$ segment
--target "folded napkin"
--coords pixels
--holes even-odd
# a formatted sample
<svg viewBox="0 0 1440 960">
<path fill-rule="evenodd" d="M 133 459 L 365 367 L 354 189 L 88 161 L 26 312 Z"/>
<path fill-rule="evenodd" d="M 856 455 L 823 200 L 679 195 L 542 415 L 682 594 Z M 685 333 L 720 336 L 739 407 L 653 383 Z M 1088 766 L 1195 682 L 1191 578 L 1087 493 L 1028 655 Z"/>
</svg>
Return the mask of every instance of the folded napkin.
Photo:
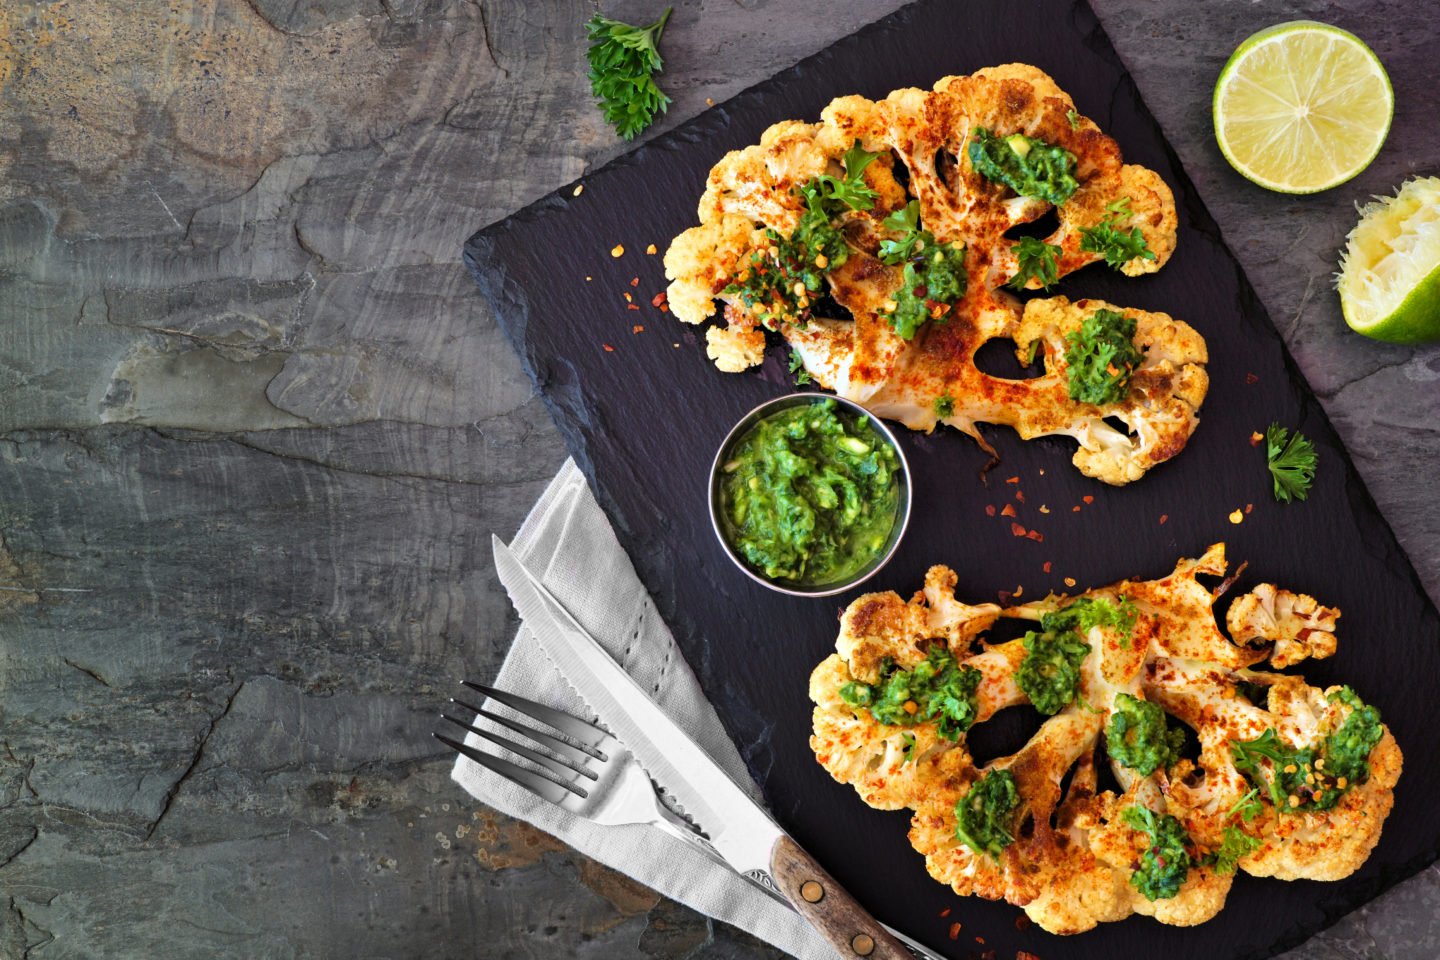
<svg viewBox="0 0 1440 960">
<path fill-rule="evenodd" d="M 644 688 L 655 691 L 655 701 L 731 776 L 760 798 L 740 757 L 653 604 L 574 462 L 568 460 L 531 510 L 511 545 L 522 561 Z M 569 814 L 462 757 L 453 768 L 452 778 L 480 802 L 553 834 L 586 855 L 698 911 L 741 928 L 803 960 L 834 960 L 834 950 L 799 916 L 678 839 L 650 826 L 603 827 Z M 596 720 L 522 624 L 493 685 L 576 715 Z M 479 747 L 481 741 L 472 732 L 466 740 Z"/>
</svg>

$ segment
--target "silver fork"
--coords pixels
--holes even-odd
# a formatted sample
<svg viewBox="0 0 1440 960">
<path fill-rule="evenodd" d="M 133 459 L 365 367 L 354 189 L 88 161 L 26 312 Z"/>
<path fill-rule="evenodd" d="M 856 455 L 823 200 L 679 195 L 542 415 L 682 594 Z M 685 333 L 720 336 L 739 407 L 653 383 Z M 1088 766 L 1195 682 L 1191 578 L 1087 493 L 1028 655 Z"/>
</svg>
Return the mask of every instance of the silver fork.
<svg viewBox="0 0 1440 960">
<path fill-rule="evenodd" d="M 467 680 L 464 685 L 562 734 L 566 739 L 535 729 L 453 697 L 450 702 L 551 750 L 553 757 L 445 712 L 442 718 L 532 762 L 554 776 L 549 777 L 436 732 L 432 735 L 464 756 L 504 778 L 579 817 L 607 826 L 640 824 L 656 826 L 696 847 L 712 858 L 724 862 L 694 825 L 666 807 L 660 800 L 656 788 L 636 758 L 618 739 L 596 725 L 522 697 Z"/>
<path fill-rule="evenodd" d="M 554 775 L 550 778 L 436 732 L 431 735 L 462 755 L 506 779 L 577 816 L 608 826 L 655 825 L 695 847 L 729 870 L 729 865 L 692 823 L 668 809 L 661 801 L 656 786 L 638 761 L 620 741 L 597 725 L 528 699 L 468 680 L 462 684 L 562 734 L 565 739 L 524 725 L 453 697 L 450 702 L 553 751 L 559 760 L 442 711 L 442 718 L 530 761 Z M 920 960 L 938 960 L 924 946 L 901 932 L 882 924 Z M 794 909 L 777 890 L 746 877 L 753 885 L 789 908 Z"/>
</svg>

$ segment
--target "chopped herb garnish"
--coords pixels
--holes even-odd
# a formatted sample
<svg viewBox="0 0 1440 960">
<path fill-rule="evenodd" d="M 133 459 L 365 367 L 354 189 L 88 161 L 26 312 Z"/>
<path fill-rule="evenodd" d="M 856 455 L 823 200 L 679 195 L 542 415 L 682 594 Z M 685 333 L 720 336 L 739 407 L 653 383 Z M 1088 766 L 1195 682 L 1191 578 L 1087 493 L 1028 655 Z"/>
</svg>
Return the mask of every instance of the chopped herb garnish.
<svg viewBox="0 0 1440 960">
<path fill-rule="evenodd" d="M 1252 837 L 1233 825 L 1227 825 L 1223 833 L 1222 846 L 1208 859 L 1217 874 L 1226 875 L 1235 873 L 1241 859 L 1262 845 L 1259 839 Z"/>
<path fill-rule="evenodd" d="M 1168 814 L 1158 814 L 1142 806 L 1127 807 L 1121 817 L 1128 826 L 1147 835 L 1149 839 L 1149 845 L 1141 857 L 1140 864 L 1130 877 L 1130 884 L 1149 900 L 1169 899 L 1177 895 L 1194 861 L 1187 848 L 1191 839 L 1178 819 Z"/>
<path fill-rule="evenodd" d="M 1247 741 L 1230 741 L 1231 755 L 1236 767 L 1252 784 L 1266 793 L 1275 807 L 1284 812 L 1332 809 L 1347 789 L 1368 779 L 1370 753 L 1383 735 L 1379 712 L 1374 707 L 1365 705 L 1348 686 L 1330 696 L 1331 702 L 1340 701 L 1352 708 L 1338 730 L 1331 733 L 1317 746 L 1296 748 L 1281 740 L 1273 728 L 1266 729 L 1260 737 Z M 1270 760 L 1271 770 L 1267 775 L 1262 760 Z"/>
<path fill-rule="evenodd" d="M 1046 630 L 1042 632 L 1029 631 L 1024 635 L 1023 644 L 1027 654 L 1014 674 L 1017 684 L 1040 713 L 1054 715 L 1075 700 L 1080 677 L 1080 666 L 1091 650 L 1090 645 L 1071 631 L 1054 632 Z"/>
<path fill-rule="evenodd" d="M 892 214 L 883 221 L 885 228 L 900 233 L 898 238 L 882 241 L 879 252 L 882 261 L 891 265 L 905 264 L 901 284 L 892 296 L 894 307 L 888 314 L 889 323 L 900 337 L 909 341 L 927 320 L 943 320 L 948 314 L 954 302 L 964 295 L 968 278 L 964 268 L 965 248 L 963 244 L 939 244 L 931 233 L 919 227 L 919 202 L 911 201 L 906 207 Z"/>
<path fill-rule="evenodd" d="M 1041 289 L 1047 289 L 1058 281 L 1057 257 L 1061 254 L 1062 248 L 1032 237 L 1022 237 L 1012 248 L 1018 259 L 1018 269 L 1007 285 L 1017 290 L 1025 289 L 1030 279 L 1038 279 Z"/>
<path fill-rule="evenodd" d="M 1099 405 L 1116 403 L 1125 398 L 1132 373 L 1143 360 L 1143 355 L 1133 342 L 1137 324 L 1134 319 L 1103 308 L 1085 318 L 1080 329 L 1067 335 L 1064 358 L 1067 369 L 1069 395 L 1072 400 Z"/>
<path fill-rule="evenodd" d="M 657 21 L 645 27 L 636 27 L 595 14 L 587 24 L 589 78 L 593 95 L 597 98 L 605 119 L 624 139 L 629 140 L 647 127 L 657 114 L 666 110 L 671 100 L 654 82 L 653 75 L 663 70 L 663 60 L 658 51 L 658 42 L 673 8 L 667 8 Z"/>
<path fill-rule="evenodd" d="M 1108 265 L 1117 270 L 1136 258 L 1151 260 L 1157 259 L 1156 255 L 1150 248 L 1141 230 L 1136 226 L 1127 231 L 1116 226 L 1114 220 L 1115 216 L 1126 217 L 1131 215 L 1129 198 L 1125 197 L 1107 206 L 1107 216 L 1094 226 L 1082 228 L 1080 250 L 1100 254 Z"/>
<path fill-rule="evenodd" d="M 1311 443 L 1297 430 L 1292 433 L 1277 423 L 1273 423 L 1267 428 L 1265 436 L 1268 467 L 1272 476 L 1274 498 L 1280 502 L 1289 502 L 1293 499 L 1306 500 L 1314 479 L 1317 460 L 1317 455 Z"/>
<path fill-rule="evenodd" d="M 922 722 L 936 721 L 938 735 L 954 741 L 971 726 L 977 714 L 976 694 L 982 675 L 973 667 L 959 664 L 943 644 L 936 644 L 925 660 L 910 669 L 899 668 L 888 658 L 882 662 L 878 683 L 874 684 L 853 681 L 841 687 L 840 696 L 849 706 L 867 709 L 878 723 L 909 727 Z"/>
<path fill-rule="evenodd" d="M 1072 153 L 1042 140 L 1019 134 L 997 137 L 984 127 L 975 127 L 967 150 L 973 168 L 985 178 L 1008 187 L 1019 195 L 1039 198 L 1057 206 L 1067 201 L 1079 186 L 1074 174 L 1077 159 Z"/>
<path fill-rule="evenodd" d="M 905 745 L 903 751 L 903 763 L 907 764 L 914 761 L 914 751 L 916 743 L 914 734 L 907 732 L 901 736 Z"/>
<path fill-rule="evenodd" d="M 804 362 L 802 356 L 792 346 L 788 363 L 788 370 L 795 375 L 795 385 L 809 385 L 812 381 L 812 377 L 804 367 Z"/>
<path fill-rule="evenodd" d="M 1248 823 L 1263 811 L 1263 805 L 1259 798 L 1259 788 L 1253 787 L 1227 812 L 1226 816 L 1233 816 L 1238 813 L 1243 821 Z"/>
<path fill-rule="evenodd" d="M 1105 729 L 1107 751 L 1114 760 L 1144 776 L 1148 776 L 1158 769 L 1168 769 L 1178 758 L 1184 739 L 1183 731 L 1178 728 L 1168 728 L 1164 711 L 1155 703 L 1142 700 L 1123 692 L 1116 695 L 1113 711 Z"/>
<path fill-rule="evenodd" d="M 1082 597 L 1059 609 L 1045 614 L 1041 621 L 1043 630 L 1055 632 L 1072 629 L 1084 637 L 1093 628 L 1097 626 L 1112 628 L 1121 635 L 1121 643 L 1128 648 L 1134 627 L 1138 618 L 1138 609 L 1130 598 L 1121 596 L 1116 603 L 1104 598 Z"/>
<path fill-rule="evenodd" d="M 975 853 L 986 853 L 998 860 L 1001 854 L 1015 839 L 1010 831 L 1011 814 L 1019 804 L 1019 794 L 1014 777 L 1008 769 L 989 771 L 973 784 L 969 791 L 955 803 L 956 838 Z"/>
<path fill-rule="evenodd" d="M 936 416 L 941 419 L 944 419 L 952 416 L 955 410 L 955 399 L 947 393 L 936 398 L 933 403 L 933 409 Z"/>
<path fill-rule="evenodd" d="M 1070 125 L 1072 130 L 1078 130 L 1080 126 L 1080 117 L 1074 109 L 1068 109 L 1066 112 L 1066 118 Z"/>
</svg>

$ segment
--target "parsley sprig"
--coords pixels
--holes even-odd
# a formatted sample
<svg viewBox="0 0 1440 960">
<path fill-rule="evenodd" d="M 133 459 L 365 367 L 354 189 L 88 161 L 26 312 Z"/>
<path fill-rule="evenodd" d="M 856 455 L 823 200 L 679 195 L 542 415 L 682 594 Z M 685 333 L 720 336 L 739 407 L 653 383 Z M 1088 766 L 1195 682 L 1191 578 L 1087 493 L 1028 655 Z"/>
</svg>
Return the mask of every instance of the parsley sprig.
<svg viewBox="0 0 1440 960">
<path fill-rule="evenodd" d="M 933 234 L 920 226 L 918 201 L 912 201 L 886 218 L 881 224 L 900 236 L 881 241 L 879 250 L 880 260 L 889 265 L 904 264 L 901 284 L 893 296 L 894 307 L 888 311 L 887 319 L 897 334 L 905 340 L 912 339 L 922 324 L 931 319 L 939 321 L 946 318 L 954 302 L 964 295 L 968 279 L 964 265 L 965 245 L 956 243 L 939 244 Z"/>
<path fill-rule="evenodd" d="M 1136 320 L 1101 307 L 1085 318 L 1080 329 L 1066 335 L 1067 346 L 1064 353 L 1068 382 L 1068 394 L 1072 400 L 1099 405 L 1118 403 L 1125 398 L 1132 373 L 1143 360 L 1143 355 L 1133 342 L 1137 327 Z"/>
<path fill-rule="evenodd" d="M 1129 218 L 1132 214 L 1130 197 L 1123 197 L 1106 206 L 1107 216 L 1092 227 L 1081 228 L 1081 251 L 1100 254 L 1108 265 L 1117 270 L 1136 258 L 1151 260 L 1157 259 L 1156 255 L 1149 247 L 1139 227 L 1132 227 L 1128 231 L 1116 226 L 1116 219 Z"/>
<path fill-rule="evenodd" d="M 795 385 L 802 386 L 810 384 L 813 378 L 805 368 L 803 357 L 792 346 L 788 366 L 789 371 L 795 375 Z"/>
<path fill-rule="evenodd" d="M 1268 466 L 1273 482 L 1273 495 L 1278 502 L 1288 502 L 1293 499 L 1306 500 L 1314 479 L 1317 460 L 1317 455 L 1311 443 L 1299 431 L 1289 432 L 1277 422 L 1267 428 L 1265 437 Z"/>
<path fill-rule="evenodd" d="M 1062 253 L 1062 248 L 1033 237 L 1022 237 L 1012 248 L 1018 259 L 1018 269 L 1007 285 L 1016 290 L 1024 290 L 1031 278 L 1039 281 L 1040 289 L 1047 289 L 1058 281 L 1058 268 L 1056 258 Z"/>
<path fill-rule="evenodd" d="M 663 70 L 663 60 L 658 51 L 658 42 L 673 9 L 668 7 L 657 21 L 645 27 L 637 27 L 596 14 L 587 24 L 589 78 L 593 95 L 597 98 L 605 119 L 626 140 L 632 139 L 652 122 L 657 113 L 664 112 L 671 100 L 654 82 L 653 75 Z"/>
</svg>

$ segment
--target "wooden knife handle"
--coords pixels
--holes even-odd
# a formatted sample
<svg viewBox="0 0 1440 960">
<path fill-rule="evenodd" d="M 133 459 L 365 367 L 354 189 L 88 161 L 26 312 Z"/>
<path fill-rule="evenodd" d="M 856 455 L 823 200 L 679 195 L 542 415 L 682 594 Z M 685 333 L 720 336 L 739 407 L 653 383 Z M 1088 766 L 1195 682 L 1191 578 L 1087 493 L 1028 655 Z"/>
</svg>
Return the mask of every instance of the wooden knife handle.
<svg viewBox="0 0 1440 960">
<path fill-rule="evenodd" d="M 771 851 L 771 875 L 781 891 L 799 913 L 829 941 L 841 957 L 877 960 L 913 960 L 913 955 L 891 935 L 805 851 L 790 836 L 782 834 L 776 841 Z"/>
</svg>

